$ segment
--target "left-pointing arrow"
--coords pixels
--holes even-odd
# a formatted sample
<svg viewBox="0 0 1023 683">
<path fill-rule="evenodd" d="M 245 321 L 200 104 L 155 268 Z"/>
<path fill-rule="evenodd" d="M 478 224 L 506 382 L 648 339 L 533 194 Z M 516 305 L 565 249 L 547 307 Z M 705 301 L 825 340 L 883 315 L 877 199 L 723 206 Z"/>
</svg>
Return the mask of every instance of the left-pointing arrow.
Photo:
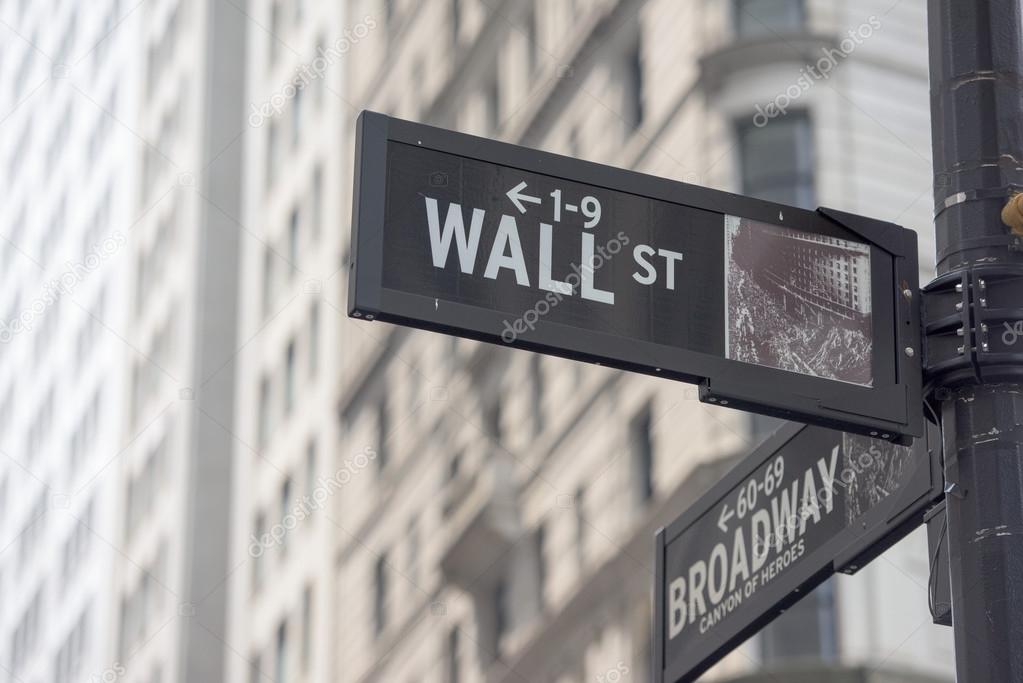
<svg viewBox="0 0 1023 683">
<path fill-rule="evenodd" d="M 727 533 L 728 531 L 728 521 L 735 515 L 734 511 L 731 511 L 726 503 L 722 509 L 718 522 L 718 527 L 722 532 Z"/>
<path fill-rule="evenodd" d="M 541 204 L 541 198 L 523 194 L 522 192 L 527 186 L 526 182 L 522 181 L 506 193 L 507 196 L 521 213 L 525 213 L 526 209 L 522 202 L 527 202 L 535 204 Z"/>
</svg>

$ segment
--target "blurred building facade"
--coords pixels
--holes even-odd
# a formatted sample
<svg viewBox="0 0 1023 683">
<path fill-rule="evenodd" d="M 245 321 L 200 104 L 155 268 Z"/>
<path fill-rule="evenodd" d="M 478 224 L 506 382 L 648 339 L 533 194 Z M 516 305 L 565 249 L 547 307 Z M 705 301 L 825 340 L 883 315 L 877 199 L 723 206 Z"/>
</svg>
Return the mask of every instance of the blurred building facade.
<svg viewBox="0 0 1023 683">
<path fill-rule="evenodd" d="M 678 514 L 737 457 L 750 451 L 772 422 L 698 404 L 692 387 L 380 324 L 344 321 L 340 328 L 340 456 L 372 448 L 376 460 L 334 499 L 334 511 L 346 532 L 338 541 L 334 611 L 343 617 L 333 664 L 337 681 L 649 681 L 653 531 Z M 592 2 L 384 2 L 355 0 L 351 18 L 371 17 L 380 25 L 353 48 L 347 62 L 347 97 L 355 111 L 365 108 L 645 172 L 808 207 L 833 206 L 930 231 L 926 19 L 922 3 L 821 0 L 596 0 Z M 926 544 L 918 533 L 856 576 L 830 581 L 708 674 L 708 680 L 951 680 L 951 641 L 928 621 Z M 925 273 L 933 250 L 929 236 L 921 238 Z"/>
<path fill-rule="evenodd" d="M 605 682 L 649 680 L 653 530 L 681 512 L 771 427 L 771 422 L 699 404 L 692 387 L 345 317 L 354 120 L 365 108 L 678 179 L 805 206 L 828 205 L 930 231 L 930 179 L 924 10 L 919 2 L 815 0 L 352 0 L 343 3 L 273 0 L 154 0 L 146 4 L 0 1 L 0 88 L 5 102 L 0 171 L 6 190 L 0 224 L 0 672 L 0 680 L 233 681 Z M 949 681 L 951 638 L 928 623 L 926 543 L 916 535 L 855 576 L 830 582 L 722 663 L 707 679 L 860 680 Z M 65 279 L 70 291 L 52 297 L 45 283 Z M 934 248 L 921 238 L 925 272 Z"/>
<path fill-rule="evenodd" d="M 247 233 L 241 247 L 241 271 L 234 491 L 232 500 L 235 533 L 230 544 L 233 572 L 229 581 L 230 613 L 225 642 L 230 649 L 224 680 L 235 682 L 335 680 L 330 671 L 334 634 L 347 632 L 348 620 L 332 611 L 334 547 L 348 541 L 334 524 L 328 502 L 339 487 L 338 426 L 335 417 L 339 349 L 336 329 L 344 308 L 328 292 L 347 276 L 341 265 L 341 186 L 351 178 L 342 153 L 343 122 L 348 116 L 343 100 L 341 63 L 349 49 L 342 32 L 344 3 L 266 1 L 249 3 L 251 25 L 264 28 L 250 32 L 245 79 L 247 91 L 243 220 Z"/>
<path fill-rule="evenodd" d="M 3 280 L 5 337 L 0 352 L 0 450 L 0 679 L 18 682 L 221 680 L 224 666 L 234 406 L 239 234 L 244 37 L 248 24 L 234 3 L 160 0 L 142 10 L 121 0 L 91 4 L 68 2 L 6 2 L 0 5 L 3 27 L 4 138 Z"/>
<path fill-rule="evenodd" d="M 131 119 L 137 66 L 125 56 L 137 54 L 139 43 L 134 31 L 103 38 L 122 17 L 115 2 L 98 3 L 91 13 L 69 4 L 6 2 L 1 4 L 0 84 L 3 125 L 0 174 L 4 188 L 0 218 L 0 456 L 0 680 L 69 682 L 86 672 L 101 674 L 117 668 L 109 646 L 118 616 L 110 579 L 120 560 L 114 546 L 122 531 L 117 478 L 104 465 L 121 448 L 127 385 L 122 342 L 107 330 L 123 331 L 127 322 L 129 269 L 126 255 L 136 182 L 132 169 L 130 132 L 112 123 L 114 118 Z"/>
</svg>

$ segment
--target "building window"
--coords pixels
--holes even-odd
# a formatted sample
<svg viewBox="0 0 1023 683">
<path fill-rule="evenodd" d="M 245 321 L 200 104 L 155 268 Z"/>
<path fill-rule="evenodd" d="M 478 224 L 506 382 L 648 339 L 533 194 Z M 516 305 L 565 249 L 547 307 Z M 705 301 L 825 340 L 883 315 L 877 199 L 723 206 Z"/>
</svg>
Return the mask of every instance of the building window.
<svg viewBox="0 0 1023 683">
<path fill-rule="evenodd" d="M 575 542 L 575 548 L 577 564 L 580 570 L 585 567 L 587 550 L 588 522 L 586 515 L 586 489 L 580 486 L 576 491 L 574 498 L 575 528 L 576 535 Z"/>
<path fill-rule="evenodd" d="M 266 520 L 263 513 L 259 513 L 256 518 L 254 524 L 254 532 L 255 540 L 254 544 L 258 549 L 258 553 L 254 555 L 252 566 L 252 578 L 253 592 L 258 591 L 261 586 L 263 577 L 263 556 L 266 549 L 264 541 L 264 537 L 266 534 Z"/>
<path fill-rule="evenodd" d="M 267 129 L 266 172 L 266 185 L 268 188 L 273 186 L 275 179 L 279 162 L 278 135 L 278 125 L 275 119 L 272 118 Z"/>
<path fill-rule="evenodd" d="M 308 373 L 310 377 L 315 377 L 318 365 L 320 316 L 318 302 L 314 300 L 310 306 L 308 333 L 309 337 L 308 358 Z"/>
<path fill-rule="evenodd" d="M 291 513 L 291 504 L 292 482 L 290 475 L 282 482 L 280 493 L 280 523 L 285 530 L 285 532 L 281 539 L 281 555 L 286 557 L 289 543 L 288 540 L 288 519 Z"/>
<path fill-rule="evenodd" d="M 377 411 L 377 461 L 378 469 L 382 470 L 386 467 L 389 455 L 387 441 L 390 430 L 390 419 L 389 408 L 386 396 L 382 396 L 378 402 Z"/>
<path fill-rule="evenodd" d="M 734 20 L 736 36 L 744 38 L 755 37 L 764 37 L 781 34 L 788 34 L 801 30 L 805 23 L 805 0 L 734 0 Z"/>
<path fill-rule="evenodd" d="M 484 413 L 485 426 L 488 434 L 494 442 L 500 442 L 502 435 L 502 406 L 500 394 L 495 390 L 494 395 L 490 398 L 485 406 Z"/>
<path fill-rule="evenodd" d="M 374 622 L 374 632 L 378 637 L 386 627 L 387 614 L 388 584 L 386 554 L 380 556 L 376 562 L 374 576 L 374 606 L 373 610 Z"/>
<path fill-rule="evenodd" d="M 322 166 L 318 164 L 314 170 L 312 184 L 312 222 L 311 229 L 313 241 L 318 240 L 320 233 L 323 214 L 323 173 Z"/>
<path fill-rule="evenodd" d="M 542 522 L 536 530 L 534 539 L 537 568 L 537 588 L 538 604 L 542 612 L 546 602 L 548 568 L 546 554 L 547 535 L 545 526 Z"/>
<path fill-rule="evenodd" d="M 287 346 L 285 354 L 285 371 L 284 394 L 284 411 L 285 415 L 290 415 L 294 405 L 295 383 L 295 373 L 296 353 L 294 340 L 290 340 Z"/>
<path fill-rule="evenodd" d="M 543 356 L 539 354 L 533 354 L 530 360 L 530 376 L 531 380 L 530 384 L 532 393 L 530 409 L 532 414 L 532 423 L 534 434 L 537 435 L 543 431 L 545 414 L 543 408 L 544 388 L 543 361 Z"/>
<path fill-rule="evenodd" d="M 629 426 L 629 447 L 633 465 L 633 478 L 636 488 L 637 498 L 640 503 L 647 503 L 653 497 L 653 458 L 654 454 L 652 436 L 652 412 L 651 405 L 647 404 L 633 419 Z"/>
<path fill-rule="evenodd" d="M 258 417 L 259 422 L 257 426 L 258 432 L 258 443 L 260 447 L 264 447 L 267 443 L 272 429 L 271 386 L 269 378 L 265 377 L 260 382 L 259 394 Z"/>
<path fill-rule="evenodd" d="M 789 609 L 761 632 L 760 641 L 762 662 L 767 665 L 797 660 L 832 661 L 837 657 L 837 642 L 834 585 L 832 580 L 828 580 Z"/>
<path fill-rule="evenodd" d="M 419 530 L 417 521 L 413 518 L 409 523 L 407 532 L 408 540 L 407 577 L 412 584 L 416 584 L 418 580 L 419 566 Z"/>
<path fill-rule="evenodd" d="M 288 232 L 288 253 L 290 274 L 293 278 L 298 270 L 299 249 L 300 227 L 300 216 L 297 208 L 293 208 L 290 214 Z"/>
<path fill-rule="evenodd" d="M 740 123 L 737 134 L 740 154 L 742 193 L 758 198 L 809 209 L 815 206 L 813 132 L 809 115 L 804 111 L 790 111 L 786 116 L 776 119 L 761 127 L 749 122 Z"/>
<path fill-rule="evenodd" d="M 305 495 L 312 499 L 316 483 L 315 479 L 316 475 L 316 462 L 317 458 L 316 451 L 316 444 L 314 440 L 310 440 L 307 446 L 305 462 L 305 476 L 306 480 Z"/>
<path fill-rule="evenodd" d="M 269 60 L 271 68 L 276 63 L 279 56 L 279 47 L 281 42 L 280 33 L 282 28 L 281 23 L 282 13 L 279 1 L 274 1 L 271 8 L 270 25 L 270 45 Z"/>
<path fill-rule="evenodd" d="M 461 670 L 460 661 L 461 639 L 458 626 L 455 626 L 449 631 L 447 639 L 446 655 L 447 669 L 447 683 L 461 683 Z"/>
<path fill-rule="evenodd" d="M 250 661 L 249 672 L 249 683 L 261 683 L 262 677 L 260 658 L 258 654 L 255 654 Z"/>
<path fill-rule="evenodd" d="M 303 95 L 302 86 L 295 85 L 295 93 L 293 99 L 293 106 L 291 120 L 291 143 L 293 147 L 299 145 L 303 116 Z"/>
<path fill-rule="evenodd" d="M 456 48 L 460 41 L 462 12 L 461 0 L 450 0 L 450 16 L 452 43 Z"/>
<path fill-rule="evenodd" d="M 306 586 L 303 592 L 301 617 L 302 625 L 301 666 L 303 673 L 308 672 L 311 656 L 313 635 L 312 624 L 312 586 Z"/>
<path fill-rule="evenodd" d="M 272 248 L 269 245 L 264 248 L 263 267 L 263 278 L 262 305 L 264 317 L 270 314 L 273 302 L 274 288 L 274 256 Z"/>
<path fill-rule="evenodd" d="M 318 111 L 322 111 L 323 107 L 326 87 L 327 76 L 325 73 L 315 80 L 313 95 L 314 101 L 314 108 Z M 321 34 L 317 39 L 315 52 L 317 56 L 322 57 L 326 52 L 326 38 Z"/>
<path fill-rule="evenodd" d="M 529 74 L 533 73 L 539 68 L 540 55 L 538 16 L 537 7 L 534 0 L 529 5 L 524 24 L 527 46 L 528 70 Z"/>
<path fill-rule="evenodd" d="M 501 127 L 501 112 L 500 81 L 495 64 L 492 76 L 486 87 L 485 95 L 486 99 L 487 124 L 489 132 L 493 133 L 498 131 Z"/>
<path fill-rule="evenodd" d="M 626 127 L 626 132 L 631 133 L 641 126 L 644 120 L 644 85 L 642 55 L 642 39 L 638 35 L 635 41 L 626 50 L 623 56 L 623 76 L 622 80 L 624 91 L 622 116 Z"/>
<path fill-rule="evenodd" d="M 287 624 L 285 620 L 282 620 L 277 630 L 276 645 L 276 657 L 274 677 L 274 683 L 285 683 L 287 679 Z"/>
<path fill-rule="evenodd" d="M 494 643 L 495 649 L 499 649 L 501 642 L 508 630 L 509 623 L 508 614 L 508 583 L 506 578 L 502 577 L 495 586 L 493 592 L 494 626 L 495 639 Z"/>
</svg>

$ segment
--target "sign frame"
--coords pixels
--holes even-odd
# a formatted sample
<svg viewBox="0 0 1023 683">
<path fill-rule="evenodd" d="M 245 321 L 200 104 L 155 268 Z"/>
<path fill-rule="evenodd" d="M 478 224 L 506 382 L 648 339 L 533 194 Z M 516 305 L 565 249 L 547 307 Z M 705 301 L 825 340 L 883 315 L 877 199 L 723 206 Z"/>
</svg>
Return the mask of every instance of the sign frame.
<svg viewBox="0 0 1023 683">
<path fill-rule="evenodd" d="M 809 211 L 443 129 L 363 111 L 357 124 L 348 309 L 351 317 L 389 322 L 695 384 L 701 401 L 906 443 L 923 433 L 923 418 L 912 408 L 922 401 L 920 309 L 916 294 L 919 278 L 916 233 L 896 225 L 824 208 Z M 737 361 L 700 352 L 576 328 L 542 319 L 533 330 L 509 343 L 501 339 L 503 313 L 444 299 L 442 308 L 436 298 L 384 287 L 384 230 L 387 210 L 388 146 L 396 142 L 473 160 L 678 205 L 869 243 L 872 255 L 883 253 L 891 268 L 872 258 L 872 281 L 891 282 L 890 292 L 877 285 L 871 289 L 874 366 L 886 383 L 866 386 Z"/>
<path fill-rule="evenodd" d="M 830 577 L 837 573 L 854 574 L 923 524 L 927 510 L 944 497 L 941 429 L 927 420 L 927 435 L 916 440 L 911 448 L 926 450 L 926 457 L 919 453 L 916 469 L 909 475 L 906 485 L 898 493 L 883 500 L 858 519 L 862 524 L 862 533 L 847 528 L 812 552 L 830 556 L 830 561 L 792 565 L 765 589 L 770 608 L 760 612 L 740 629 L 711 636 L 705 635 L 712 649 L 696 662 L 669 670 L 665 668 L 667 549 L 670 543 L 681 536 L 724 502 L 762 466 L 773 459 L 794 439 L 806 430 L 822 429 L 816 426 L 790 423 L 782 425 L 747 457 L 741 461 L 673 522 L 657 531 L 655 537 L 655 571 L 652 658 L 653 683 L 687 683 L 694 681 L 722 658 L 760 630 Z"/>
</svg>

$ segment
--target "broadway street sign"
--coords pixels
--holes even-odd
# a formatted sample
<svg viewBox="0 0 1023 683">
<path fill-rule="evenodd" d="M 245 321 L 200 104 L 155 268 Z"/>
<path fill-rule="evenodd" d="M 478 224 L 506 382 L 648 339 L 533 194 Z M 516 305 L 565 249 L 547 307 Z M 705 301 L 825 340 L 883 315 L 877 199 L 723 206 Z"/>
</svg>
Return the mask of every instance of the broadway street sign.
<svg viewBox="0 0 1023 683">
<path fill-rule="evenodd" d="M 353 317 L 398 323 L 699 384 L 701 400 L 904 442 L 923 431 L 918 409 L 921 393 L 916 234 L 897 226 L 830 210 L 806 211 L 363 112 L 358 125 L 349 311 Z"/>
<path fill-rule="evenodd" d="M 677 520 L 657 534 L 655 618 L 655 683 L 680 683 L 692 680 L 835 572 L 854 573 L 923 522 L 925 509 L 943 496 L 939 435 L 929 428 L 928 437 L 916 439 L 913 448 L 823 428 L 789 423 L 777 432 Z"/>
</svg>

